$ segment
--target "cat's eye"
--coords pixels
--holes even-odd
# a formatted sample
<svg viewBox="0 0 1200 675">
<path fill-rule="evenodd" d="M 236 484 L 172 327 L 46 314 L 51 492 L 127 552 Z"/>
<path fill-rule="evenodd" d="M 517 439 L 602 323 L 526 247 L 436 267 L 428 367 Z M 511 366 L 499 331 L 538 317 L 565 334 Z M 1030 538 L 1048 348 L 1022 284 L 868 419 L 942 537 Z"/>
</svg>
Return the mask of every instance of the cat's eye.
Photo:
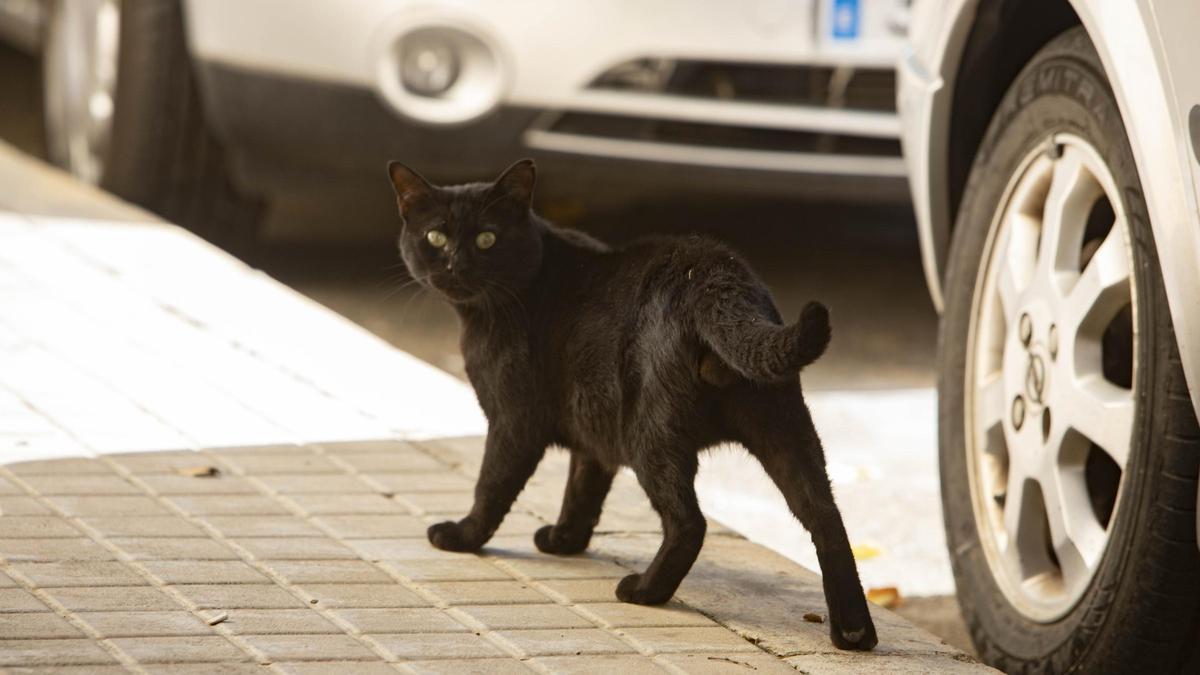
<svg viewBox="0 0 1200 675">
<path fill-rule="evenodd" d="M 445 247 L 448 241 L 446 236 L 442 231 L 434 229 L 426 233 L 425 237 L 428 243 L 435 248 L 439 249 Z"/>
<path fill-rule="evenodd" d="M 495 233 L 488 231 L 483 231 L 478 234 L 475 239 L 476 246 L 481 249 L 487 249 L 492 247 L 496 242 L 496 237 Z"/>
</svg>

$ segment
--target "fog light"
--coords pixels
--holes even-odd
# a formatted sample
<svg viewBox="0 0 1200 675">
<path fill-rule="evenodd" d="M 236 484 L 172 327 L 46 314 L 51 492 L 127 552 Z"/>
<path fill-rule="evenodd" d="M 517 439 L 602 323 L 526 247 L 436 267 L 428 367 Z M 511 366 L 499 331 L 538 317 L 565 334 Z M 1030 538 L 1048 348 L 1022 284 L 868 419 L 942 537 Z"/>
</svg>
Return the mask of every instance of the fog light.
<svg viewBox="0 0 1200 675">
<path fill-rule="evenodd" d="M 414 94 L 431 98 L 441 96 L 453 86 L 458 79 L 460 71 L 460 56 L 452 45 L 433 36 L 415 36 L 403 42 L 400 58 L 400 72 L 402 85 Z"/>
</svg>

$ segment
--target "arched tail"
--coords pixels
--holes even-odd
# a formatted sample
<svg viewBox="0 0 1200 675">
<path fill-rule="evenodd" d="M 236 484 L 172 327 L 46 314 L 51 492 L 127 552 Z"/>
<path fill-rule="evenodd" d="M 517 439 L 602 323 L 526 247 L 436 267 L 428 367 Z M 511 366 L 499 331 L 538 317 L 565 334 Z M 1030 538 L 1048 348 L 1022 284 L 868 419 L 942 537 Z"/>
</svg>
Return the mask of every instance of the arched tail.
<svg viewBox="0 0 1200 675">
<path fill-rule="evenodd" d="M 761 311 L 748 303 L 711 309 L 715 316 L 703 317 L 698 321 L 697 329 L 704 340 L 716 355 L 735 372 L 750 380 L 765 383 L 778 382 L 796 377 L 801 369 L 821 356 L 832 338 L 828 310 L 823 304 L 813 301 L 804 307 L 797 322 L 787 326 L 770 321 Z"/>
</svg>

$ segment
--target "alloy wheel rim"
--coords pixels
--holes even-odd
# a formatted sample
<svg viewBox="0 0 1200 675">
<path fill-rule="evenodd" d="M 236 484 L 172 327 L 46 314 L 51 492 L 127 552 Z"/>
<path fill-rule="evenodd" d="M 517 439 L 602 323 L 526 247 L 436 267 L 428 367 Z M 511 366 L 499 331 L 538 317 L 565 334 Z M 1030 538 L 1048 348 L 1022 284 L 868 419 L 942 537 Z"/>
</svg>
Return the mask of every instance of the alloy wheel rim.
<svg viewBox="0 0 1200 675">
<path fill-rule="evenodd" d="M 120 22 L 120 4 L 118 0 L 60 0 L 51 10 L 43 67 L 44 90 L 48 148 L 52 160 L 82 180 L 95 184 L 101 180 L 112 137 L 112 121 L 117 81 Z"/>
<path fill-rule="evenodd" d="M 1067 614 L 1086 592 L 1100 565 L 1112 529 L 1129 456 L 1136 411 L 1137 297 L 1129 226 L 1115 182 L 1100 154 L 1085 140 L 1070 134 L 1055 134 L 1023 160 L 1006 189 L 991 225 L 972 305 L 964 398 L 967 461 L 974 513 L 987 562 L 1005 597 L 1019 612 L 1033 621 L 1052 622 Z"/>
</svg>

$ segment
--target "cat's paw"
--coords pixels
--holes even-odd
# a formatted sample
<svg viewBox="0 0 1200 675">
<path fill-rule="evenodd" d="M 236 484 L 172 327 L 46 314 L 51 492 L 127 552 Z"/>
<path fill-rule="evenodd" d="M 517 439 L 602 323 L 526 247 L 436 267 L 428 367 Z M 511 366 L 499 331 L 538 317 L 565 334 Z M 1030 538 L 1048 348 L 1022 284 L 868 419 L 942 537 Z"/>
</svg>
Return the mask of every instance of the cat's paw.
<svg viewBox="0 0 1200 675">
<path fill-rule="evenodd" d="M 459 523 L 447 521 L 430 526 L 427 531 L 428 539 L 434 547 L 442 550 L 456 552 L 470 552 L 477 551 L 483 545 L 475 537 L 471 537 L 464 527 Z"/>
<path fill-rule="evenodd" d="M 628 603 L 646 605 L 656 605 L 664 603 L 673 595 L 673 591 L 665 594 L 643 586 L 641 574 L 632 574 L 625 577 L 618 583 L 615 594 L 620 601 Z"/>
<path fill-rule="evenodd" d="M 581 535 L 568 529 L 548 525 L 537 530 L 534 536 L 534 543 L 541 552 L 557 555 L 567 555 L 580 553 L 586 549 L 590 540 L 590 535 Z"/>
<path fill-rule="evenodd" d="M 835 647 L 843 650 L 870 651 L 878 644 L 878 638 L 873 623 L 869 618 L 864 626 L 854 629 L 842 627 L 831 623 L 831 639 Z"/>
</svg>

